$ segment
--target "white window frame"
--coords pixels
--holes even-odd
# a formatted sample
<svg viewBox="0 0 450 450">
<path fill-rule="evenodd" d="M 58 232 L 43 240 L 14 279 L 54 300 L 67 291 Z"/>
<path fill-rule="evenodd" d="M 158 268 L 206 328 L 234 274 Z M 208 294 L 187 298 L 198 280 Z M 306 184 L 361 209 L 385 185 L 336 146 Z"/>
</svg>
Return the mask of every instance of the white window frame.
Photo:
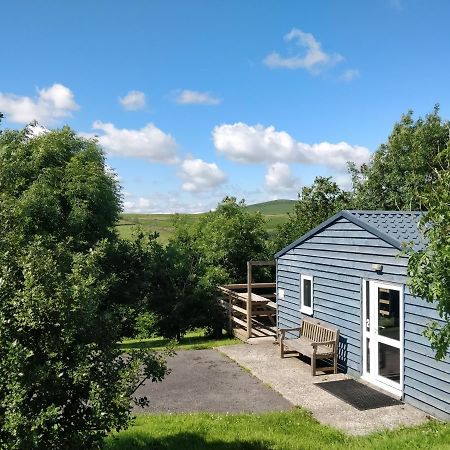
<svg viewBox="0 0 450 450">
<path fill-rule="evenodd" d="M 300 278 L 300 299 L 301 297 L 300 309 L 301 313 L 306 314 L 312 316 L 313 314 L 314 301 L 313 286 L 313 276 L 308 275 L 304 275 L 302 274 Z M 304 281 L 308 279 L 311 283 L 311 306 L 305 306 L 304 303 Z"/>
</svg>

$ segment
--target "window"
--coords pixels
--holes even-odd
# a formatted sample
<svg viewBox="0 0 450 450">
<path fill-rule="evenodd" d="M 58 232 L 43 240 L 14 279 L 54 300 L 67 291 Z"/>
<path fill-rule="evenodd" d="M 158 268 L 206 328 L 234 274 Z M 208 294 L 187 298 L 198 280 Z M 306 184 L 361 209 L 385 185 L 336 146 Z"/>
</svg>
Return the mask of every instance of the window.
<svg viewBox="0 0 450 450">
<path fill-rule="evenodd" d="M 313 280 L 312 276 L 301 275 L 301 281 L 300 285 L 301 289 L 301 312 L 305 314 L 312 315 L 313 313 Z"/>
</svg>

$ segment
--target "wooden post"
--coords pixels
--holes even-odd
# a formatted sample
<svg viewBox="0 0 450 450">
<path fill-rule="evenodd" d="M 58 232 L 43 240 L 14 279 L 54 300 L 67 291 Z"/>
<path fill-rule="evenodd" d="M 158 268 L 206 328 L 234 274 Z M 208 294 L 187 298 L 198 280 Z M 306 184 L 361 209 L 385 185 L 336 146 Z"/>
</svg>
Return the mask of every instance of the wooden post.
<svg viewBox="0 0 450 450">
<path fill-rule="evenodd" d="M 228 295 L 228 320 L 229 318 L 228 331 L 229 335 L 232 336 L 233 334 L 233 301 L 231 293 L 229 294 Z"/>
<path fill-rule="evenodd" d="M 247 265 L 247 338 L 248 340 L 251 336 L 252 330 L 252 262 L 248 260 Z"/>
</svg>

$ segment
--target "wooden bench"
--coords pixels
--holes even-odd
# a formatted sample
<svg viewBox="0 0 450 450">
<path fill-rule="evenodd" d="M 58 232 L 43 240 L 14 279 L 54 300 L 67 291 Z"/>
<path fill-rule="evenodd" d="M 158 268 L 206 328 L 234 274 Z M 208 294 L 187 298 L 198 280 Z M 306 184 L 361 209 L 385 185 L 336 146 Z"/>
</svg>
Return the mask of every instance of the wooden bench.
<svg viewBox="0 0 450 450">
<path fill-rule="evenodd" d="M 311 361 L 312 375 L 316 376 L 316 361 L 319 359 L 333 359 L 333 366 L 320 368 L 320 371 L 337 373 L 337 354 L 339 338 L 339 329 L 327 324 L 308 317 L 306 317 L 302 320 L 301 327 L 297 328 L 285 328 L 279 329 L 279 340 L 281 359 L 285 354 L 292 353 L 298 353 L 310 357 Z M 294 339 L 286 339 L 285 333 L 294 331 L 299 332 L 299 337 Z"/>
</svg>

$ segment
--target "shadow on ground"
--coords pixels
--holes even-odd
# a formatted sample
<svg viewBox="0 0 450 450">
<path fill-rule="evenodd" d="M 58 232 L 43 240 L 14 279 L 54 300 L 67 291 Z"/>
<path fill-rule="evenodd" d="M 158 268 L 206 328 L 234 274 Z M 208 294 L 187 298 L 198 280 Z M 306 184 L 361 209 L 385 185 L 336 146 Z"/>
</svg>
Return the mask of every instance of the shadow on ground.
<svg viewBox="0 0 450 450">
<path fill-rule="evenodd" d="M 207 442 L 203 436 L 195 433 L 181 433 L 174 435 L 158 438 L 154 438 L 145 433 L 134 432 L 132 436 L 117 436 L 109 439 L 106 448 L 109 450 L 130 450 L 134 449 L 143 450 L 269 450 L 272 448 L 270 444 L 262 442 L 244 441 L 225 442 L 216 440 Z"/>
</svg>

